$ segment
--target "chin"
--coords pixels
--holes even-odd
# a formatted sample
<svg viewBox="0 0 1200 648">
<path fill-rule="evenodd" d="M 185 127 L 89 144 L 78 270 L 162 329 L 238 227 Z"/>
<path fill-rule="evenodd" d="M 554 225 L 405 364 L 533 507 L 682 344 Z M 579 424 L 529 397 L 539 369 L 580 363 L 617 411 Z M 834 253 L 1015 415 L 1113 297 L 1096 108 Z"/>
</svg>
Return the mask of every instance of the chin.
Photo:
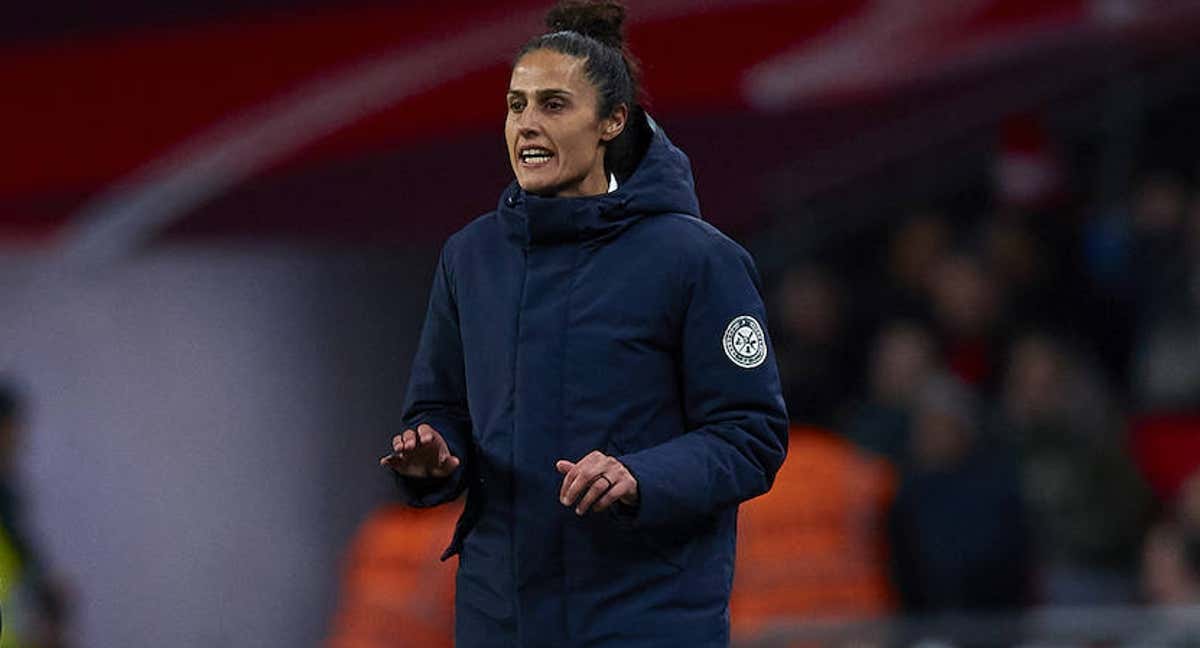
<svg viewBox="0 0 1200 648">
<path fill-rule="evenodd" d="M 555 185 L 544 181 L 539 181 L 526 179 L 524 180 L 518 178 L 518 183 L 523 190 L 527 193 L 545 196 L 549 196 L 557 193 Z"/>
</svg>

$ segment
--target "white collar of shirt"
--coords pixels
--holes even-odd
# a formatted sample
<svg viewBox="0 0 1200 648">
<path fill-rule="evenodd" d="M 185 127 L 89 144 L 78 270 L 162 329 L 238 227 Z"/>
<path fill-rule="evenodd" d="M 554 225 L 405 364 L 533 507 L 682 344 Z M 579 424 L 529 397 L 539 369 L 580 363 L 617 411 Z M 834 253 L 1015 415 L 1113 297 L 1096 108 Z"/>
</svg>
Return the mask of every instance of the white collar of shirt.
<svg viewBox="0 0 1200 648">
<path fill-rule="evenodd" d="M 610 180 L 609 185 L 608 192 L 612 192 L 619 188 L 614 174 L 610 173 Z"/>
</svg>

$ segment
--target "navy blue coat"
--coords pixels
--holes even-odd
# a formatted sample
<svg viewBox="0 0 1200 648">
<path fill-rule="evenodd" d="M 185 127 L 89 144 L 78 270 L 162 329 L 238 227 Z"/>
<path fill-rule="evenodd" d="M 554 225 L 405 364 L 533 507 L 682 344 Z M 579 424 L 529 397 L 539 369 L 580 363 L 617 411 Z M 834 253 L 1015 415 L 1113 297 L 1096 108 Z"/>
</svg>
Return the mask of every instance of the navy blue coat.
<svg viewBox="0 0 1200 648">
<path fill-rule="evenodd" d="M 514 181 L 502 194 L 497 209 L 478 218 L 448 239 L 441 253 L 407 395 L 404 424 L 430 423 L 464 462 L 451 476 L 439 479 L 397 478 L 403 497 L 413 506 L 435 506 L 467 492 L 467 503 L 443 560 L 457 553 L 456 643 L 459 648 L 514 646 L 726 646 L 729 641 L 729 599 L 733 577 L 737 504 L 767 491 L 786 453 L 787 420 L 755 266 L 745 250 L 701 219 L 689 161 L 655 124 L 653 139 L 635 172 L 614 192 L 590 197 L 548 198 L 524 193 Z M 559 502 L 558 459 L 576 461 L 595 449 L 618 458 L 639 481 L 640 506 L 579 516 Z"/>
</svg>

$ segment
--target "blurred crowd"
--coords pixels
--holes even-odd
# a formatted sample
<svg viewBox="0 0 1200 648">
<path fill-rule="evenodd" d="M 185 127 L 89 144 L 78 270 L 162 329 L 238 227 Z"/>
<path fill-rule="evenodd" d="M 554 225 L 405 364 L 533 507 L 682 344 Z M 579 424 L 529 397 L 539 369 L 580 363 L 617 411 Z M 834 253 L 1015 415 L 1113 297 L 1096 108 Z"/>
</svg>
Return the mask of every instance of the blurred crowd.
<svg viewBox="0 0 1200 648">
<path fill-rule="evenodd" d="M 824 428 L 896 466 L 898 485 L 887 514 L 886 531 L 891 581 L 901 610 L 912 613 L 1006 610 L 1036 605 L 1200 604 L 1200 446 L 1191 440 L 1200 438 L 1200 164 L 1190 169 L 1146 167 L 1131 181 L 1132 189 L 1112 204 L 1096 206 L 1087 197 L 1056 193 L 1037 201 L 1010 201 L 996 193 L 970 214 L 954 208 L 919 207 L 884 223 L 879 245 L 851 246 L 838 254 L 795 258 L 767 277 L 772 331 L 793 423 Z"/>
</svg>

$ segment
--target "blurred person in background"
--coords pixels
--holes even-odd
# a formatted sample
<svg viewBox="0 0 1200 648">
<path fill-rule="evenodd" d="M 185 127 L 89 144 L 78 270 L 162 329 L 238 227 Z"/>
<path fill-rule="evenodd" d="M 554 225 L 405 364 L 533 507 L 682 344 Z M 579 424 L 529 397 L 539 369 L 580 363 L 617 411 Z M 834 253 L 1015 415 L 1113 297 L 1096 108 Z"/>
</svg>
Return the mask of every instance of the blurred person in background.
<svg viewBox="0 0 1200 648">
<path fill-rule="evenodd" d="M 1135 598 L 1136 553 L 1149 507 L 1149 492 L 1127 452 L 1122 418 L 1103 390 L 1099 376 L 1051 334 L 1033 331 L 1018 337 L 1011 347 L 998 411 L 992 422 L 992 433 L 1000 442 L 1013 445 L 1020 462 L 1023 493 L 1033 529 L 1040 603 L 1059 605 L 1094 605 L 1131 603 Z"/>
<path fill-rule="evenodd" d="M 1157 617 L 1154 627 L 1127 645 L 1133 647 L 1184 646 L 1195 645 L 1198 632 L 1194 611 L 1196 606 L 1200 606 L 1200 469 L 1192 471 L 1183 481 L 1173 499 L 1168 502 L 1157 520 L 1145 535 L 1141 550 L 1141 595 L 1145 603 L 1165 613 Z M 1185 613 L 1180 616 L 1171 616 L 1172 608 Z"/>
<path fill-rule="evenodd" d="M 1089 277 L 1092 295 L 1088 321 L 1104 322 L 1094 330 L 1103 363 L 1125 382 L 1121 387 L 1132 392 L 1140 409 L 1168 408 L 1176 397 L 1175 375 L 1181 368 L 1172 366 L 1169 350 L 1164 356 L 1163 345 L 1177 345 L 1192 359 L 1196 356 L 1195 344 L 1186 340 L 1187 312 L 1180 312 L 1179 305 L 1187 303 L 1186 277 L 1190 274 L 1187 227 L 1185 221 L 1188 188 L 1185 181 L 1172 170 L 1157 168 L 1143 172 L 1134 182 L 1133 190 L 1126 201 L 1102 207 L 1083 227 L 1082 242 L 1084 272 Z"/>
<path fill-rule="evenodd" d="M 1154 622 L 1132 640 L 1121 644 L 1129 648 L 1160 648 L 1166 646 L 1196 646 L 1197 628 L 1191 609 L 1200 604 L 1200 536 L 1189 530 L 1172 515 L 1167 515 L 1154 524 L 1146 534 L 1141 553 L 1141 579 L 1142 601 L 1164 613 L 1154 617 Z M 1184 616 L 1171 616 L 1174 609 L 1185 612 Z"/>
<path fill-rule="evenodd" d="M 798 424 L 829 427 L 853 389 L 854 368 L 843 334 L 845 328 L 843 295 L 840 286 L 828 271 L 818 266 L 806 264 L 787 269 L 776 291 L 776 315 L 778 322 L 776 345 L 785 398 L 792 421 Z"/>
<path fill-rule="evenodd" d="M 1030 222 L 1033 217 L 1023 212 L 1004 210 L 987 219 L 982 227 L 981 244 L 984 259 L 996 282 L 998 293 L 1002 295 L 1009 317 L 1015 321 L 1060 322 L 1070 310 L 1070 300 L 1065 299 L 1068 290 L 1060 283 L 1065 271 L 1045 247 L 1053 242 L 1040 235 Z"/>
<path fill-rule="evenodd" d="M 461 648 L 508 646 L 627 645 L 728 646 L 738 505 L 769 490 L 787 451 L 787 418 L 755 265 L 745 250 L 701 219 L 690 162 L 638 105 L 637 67 L 623 42 L 624 7 L 618 2 L 562 2 L 547 14 L 548 32 L 527 41 L 514 60 L 506 101 L 505 140 L 516 179 L 502 192 L 498 207 L 453 235 L 442 249 L 406 397 L 403 432 L 392 439 L 392 452 L 380 461 L 394 471 L 403 498 L 414 507 L 444 504 L 467 492 L 466 506 L 443 558 L 459 554 L 455 599 L 455 644 Z"/>
<path fill-rule="evenodd" d="M 64 589 L 50 576 L 35 546 L 25 520 L 17 482 L 16 459 L 24 428 L 25 411 L 21 397 L 13 387 L 0 380 L 0 610 L 3 625 L 0 631 L 0 648 L 61 648 L 66 646 L 66 614 Z"/>
<path fill-rule="evenodd" d="M 1127 648 L 1160 648 L 1166 646 L 1195 646 L 1198 630 L 1194 609 L 1200 604 L 1200 538 L 1169 512 L 1156 522 L 1146 533 L 1141 552 L 1141 590 L 1143 602 L 1154 609 L 1153 622 L 1146 624 L 1132 639 L 1121 644 Z"/>
<path fill-rule="evenodd" d="M 856 406 L 841 426 L 845 436 L 860 447 L 888 458 L 897 463 L 902 462 L 907 454 L 912 411 L 921 387 L 938 367 L 936 343 L 926 327 L 915 321 L 899 320 L 887 325 L 877 336 L 870 359 L 868 397 Z"/>
<path fill-rule="evenodd" d="M 1197 564 L 1198 554 L 1197 538 L 1191 537 L 1179 523 L 1169 519 L 1165 519 L 1152 526 L 1145 536 L 1141 558 L 1141 584 L 1144 602 L 1156 606 L 1200 605 L 1200 564 Z"/>
<path fill-rule="evenodd" d="M 996 367 L 1000 363 L 1001 297 L 995 277 L 982 259 L 977 255 L 961 249 L 941 259 L 934 272 L 931 295 L 937 331 L 942 344 L 946 364 L 950 372 L 969 385 L 986 393 L 992 390 Z"/>
<path fill-rule="evenodd" d="M 896 582 L 903 609 L 910 613 L 935 613 L 1008 610 L 1028 603 L 1029 561 L 1028 521 L 1020 490 L 1018 466 L 1008 452 L 988 444 L 980 433 L 980 404 L 968 385 L 948 374 L 935 374 L 923 383 L 916 399 L 908 462 L 903 465 L 898 493 L 891 512 L 890 531 Z"/>
<path fill-rule="evenodd" d="M 1142 198 L 1139 222 L 1147 231 L 1139 240 L 1134 269 L 1139 277 L 1138 326 L 1134 349 L 1133 366 L 1136 404 L 1143 411 L 1192 411 L 1200 409 L 1200 205 L 1200 190 L 1195 191 L 1191 199 L 1193 206 L 1187 209 L 1181 184 L 1168 178 L 1160 178 L 1146 191 L 1150 196 Z"/>
<path fill-rule="evenodd" d="M 949 250 L 953 233 L 944 215 L 934 210 L 918 210 L 903 220 L 889 238 L 884 270 L 885 281 L 880 292 L 872 301 L 883 318 L 901 318 L 928 322 L 932 317 L 930 298 L 933 283 L 938 266 Z"/>
<path fill-rule="evenodd" d="M 1175 172 L 1160 170 L 1148 174 L 1141 181 L 1134 196 L 1131 215 L 1133 232 L 1131 256 L 1131 268 L 1138 314 L 1156 319 L 1173 308 L 1173 304 L 1185 288 L 1181 281 L 1190 269 L 1186 267 L 1190 243 L 1185 220 L 1189 187 Z"/>
</svg>

